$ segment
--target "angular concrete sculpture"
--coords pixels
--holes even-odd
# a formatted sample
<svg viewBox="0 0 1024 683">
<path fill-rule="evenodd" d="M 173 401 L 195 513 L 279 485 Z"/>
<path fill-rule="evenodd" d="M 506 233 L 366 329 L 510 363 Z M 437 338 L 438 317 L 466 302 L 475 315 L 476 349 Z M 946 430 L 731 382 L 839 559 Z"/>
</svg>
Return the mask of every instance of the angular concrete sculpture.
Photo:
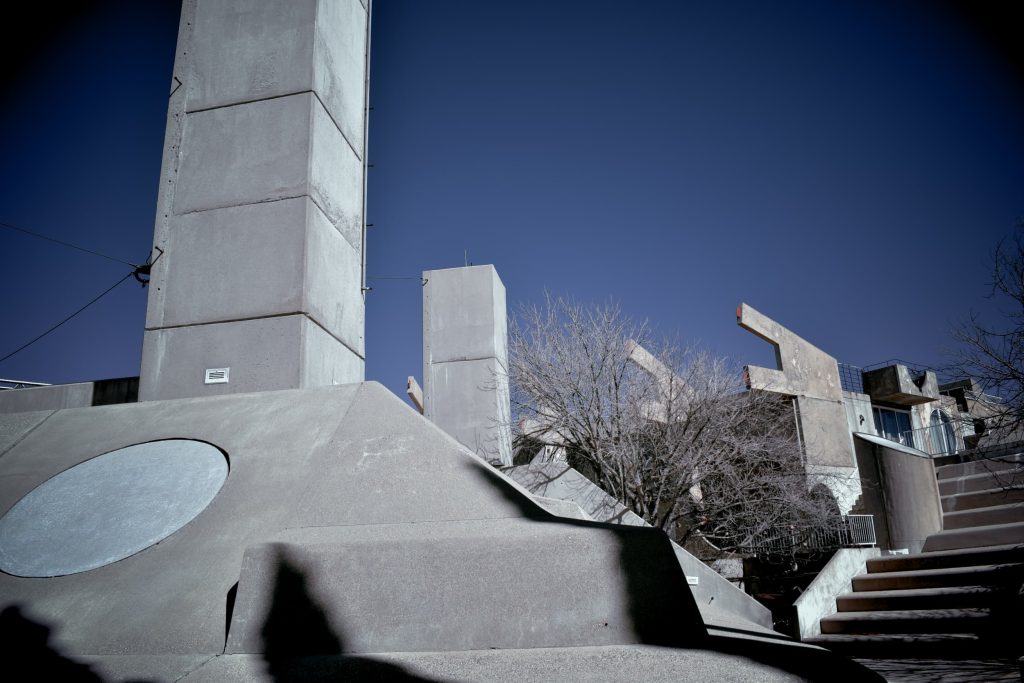
<svg viewBox="0 0 1024 683">
<path fill-rule="evenodd" d="M 363 380 L 363 224 L 367 74 L 368 11 L 360 0 L 296 0 L 278 4 L 225 0 L 183 3 L 169 111 L 154 242 L 158 256 L 152 268 L 139 399 L 148 400 L 327 385 Z"/>
<path fill-rule="evenodd" d="M 493 265 L 484 265 L 424 272 L 423 311 L 424 415 L 475 453 L 492 462 L 508 465 L 512 463 L 510 424 L 509 391 L 507 375 L 507 326 L 505 289 Z"/>
<path fill-rule="evenodd" d="M 849 433 L 836 360 L 778 323 L 744 303 L 737 308 L 737 321 L 739 325 L 772 345 L 775 350 L 777 369 L 749 366 L 744 369 L 748 388 L 779 393 L 795 397 L 798 411 L 800 431 L 808 464 L 848 467 L 855 466 L 852 440 Z"/>
</svg>

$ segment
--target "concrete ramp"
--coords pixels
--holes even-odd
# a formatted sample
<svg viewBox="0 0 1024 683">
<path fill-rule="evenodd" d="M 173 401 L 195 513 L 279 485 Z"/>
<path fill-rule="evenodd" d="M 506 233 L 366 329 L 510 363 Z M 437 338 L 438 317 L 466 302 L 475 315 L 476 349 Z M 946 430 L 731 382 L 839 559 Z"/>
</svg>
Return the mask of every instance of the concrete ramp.
<svg viewBox="0 0 1024 683">
<path fill-rule="evenodd" d="M 694 645 L 707 633 L 666 536 L 653 530 L 555 518 L 533 502 L 526 491 L 476 457 L 375 382 L 354 385 L 72 409 L 0 417 L 0 512 L 5 513 L 42 483 L 77 464 L 116 450 L 161 439 L 191 439 L 213 445 L 225 454 L 231 469 L 220 491 L 196 517 L 166 538 L 128 557 L 88 571 L 49 578 L 22 578 L 0 573 L 0 609 L 17 604 L 24 619 L 51 627 L 59 650 L 74 655 L 162 656 L 265 652 L 269 642 L 279 651 L 310 654 L 627 644 Z M 100 512 L 115 501 L 96 500 Z"/>
</svg>

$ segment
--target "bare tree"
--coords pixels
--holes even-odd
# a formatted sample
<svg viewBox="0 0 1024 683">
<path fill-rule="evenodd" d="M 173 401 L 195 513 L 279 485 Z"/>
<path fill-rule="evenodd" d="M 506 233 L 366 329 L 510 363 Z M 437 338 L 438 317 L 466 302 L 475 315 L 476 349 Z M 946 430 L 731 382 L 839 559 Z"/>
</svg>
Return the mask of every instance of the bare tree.
<svg viewBox="0 0 1024 683">
<path fill-rule="evenodd" d="M 987 441 L 1006 440 L 1019 437 L 1024 427 L 1024 220 L 1013 235 L 1000 241 L 995 248 L 992 259 L 992 278 L 990 296 L 1000 306 L 1001 320 L 997 323 L 986 323 L 979 313 L 972 313 L 968 319 L 955 327 L 953 335 L 958 345 L 953 364 L 948 374 L 972 380 L 976 389 L 975 398 L 980 404 L 974 410 L 986 420 Z"/>
<path fill-rule="evenodd" d="M 774 394 L 744 391 L 740 370 L 709 354 L 653 339 L 648 326 L 627 320 L 615 305 L 585 307 L 564 299 L 548 299 L 544 307 L 520 308 L 510 328 L 509 345 L 511 391 L 517 446 L 531 453 L 543 446 L 563 452 L 568 462 L 641 517 L 683 542 L 696 533 L 723 550 L 753 548 L 784 530 L 792 538 L 805 533 L 833 528 L 837 520 L 835 505 L 820 487 L 813 490 L 803 467 L 790 402 Z"/>
</svg>

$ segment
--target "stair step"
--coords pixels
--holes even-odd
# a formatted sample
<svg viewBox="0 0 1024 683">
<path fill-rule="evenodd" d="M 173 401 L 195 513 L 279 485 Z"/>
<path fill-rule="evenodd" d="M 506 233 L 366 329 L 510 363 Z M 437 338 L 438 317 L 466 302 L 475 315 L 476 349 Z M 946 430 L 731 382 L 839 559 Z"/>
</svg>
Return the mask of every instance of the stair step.
<svg viewBox="0 0 1024 683">
<path fill-rule="evenodd" d="M 1024 503 L 1011 503 L 1007 504 L 946 513 L 943 516 L 943 526 L 945 530 L 1024 521 Z"/>
<path fill-rule="evenodd" d="M 936 466 L 936 475 L 939 480 L 974 474 L 1004 470 L 1012 470 L 1018 468 L 1024 468 L 1024 453 L 1019 453 L 1014 455 L 955 464 Z"/>
<path fill-rule="evenodd" d="M 1024 544 L 1009 544 L 984 548 L 970 548 L 922 553 L 910 555 L 893 555 L 868 559 L 866 564 L 869 573 L 876 573 L 984 565 L 993 565 L 1017 562 L 1024 562 Z"/>
<path fill-rule="evenodd" d="M 928 536 L 922 549 L 923 552 L 949 550 L 963 548 L 985 547 L 1024 542 L 1024 521 L 947 530 Z"/>
<path fill-rule="evenodd" d="M 1024 573 L 1024 564 L 1009 564 L 983 565 L 902 571 L 890 571 L 857 575 L 851 580 L 854 592 L 919 589 L 958 586 L 989 585 L 1005 585 Z"/>
<path fill-rule="evenodd" d="M 1024 470 L 1013 469 L 980 473 L 938 480 L 939 492 L 941 496 L 956 494 L 1024 485 Z"/>
<path fill-rule="evenodd" d="M 913 634 L 823 634 L 814 638 L 806 639 L 807 643 L 826 648 L 839 654 L 862 657 L 866 656 L 892 658 L 918 658 L 923 659 L 976 658 L 993 654 L 992 649 L 987 640 L 974 633 L 936 633 Z"/>
<path fill-rule="evenodd" d="M 988 607 L 1006 592 L 987 586 L 955 586 L 935 588 L 852 592 L 839 595 L 836 600 L 839 612 L 859 612 L 875 610 L 883 610 L 948 609 L 970 607 Z"/>
<path fill-rule="evenodd" d="M 858 633 L 862 634 L 883 633 L 964 633 L 977 632 L 985 629 L 990 613 L 987 608 L 959 608 L 949 609 L 888 610 L 859 612 L 841 612 L 820 620 L 822 634 L 841 633 Z"/>
<path fill-rule="evenodd" d="M 940 498 L 943 512 L 949 512 L 1021 502 L 1024 502 L 1024 487 L 1007 489 L 993 488 L 980 491 L 962 493 L 944 496 Z"/>
</svg>

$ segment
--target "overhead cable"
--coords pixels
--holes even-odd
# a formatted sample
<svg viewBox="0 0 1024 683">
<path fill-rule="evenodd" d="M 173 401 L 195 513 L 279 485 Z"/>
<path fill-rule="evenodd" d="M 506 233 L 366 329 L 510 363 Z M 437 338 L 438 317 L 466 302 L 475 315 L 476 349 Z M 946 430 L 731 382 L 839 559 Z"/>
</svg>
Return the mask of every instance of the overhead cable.
<svg viewBox="0 0 1024 683">
<path fill-rule="evenodd" d="M 134 271 L 124 276 L 113 285 L 104 291 L 79 309 L 44 332 L 18 348 L 4 356 L 0 360 L 1 363 L 38 341 L 63 325 L 85 310 L 134 275 Z"/>
<path fill-rule="evenodd" d="M 97 252 L 74 244 L 38 233 L 4 222 L 0 222 L 0 226 L 11 230 L 19 232 L 62 245 L 74 249 L 129 266 L 133 268 L 138 268 L 140 264 L 135 264 L 121 259 Z"/>
</svg>

